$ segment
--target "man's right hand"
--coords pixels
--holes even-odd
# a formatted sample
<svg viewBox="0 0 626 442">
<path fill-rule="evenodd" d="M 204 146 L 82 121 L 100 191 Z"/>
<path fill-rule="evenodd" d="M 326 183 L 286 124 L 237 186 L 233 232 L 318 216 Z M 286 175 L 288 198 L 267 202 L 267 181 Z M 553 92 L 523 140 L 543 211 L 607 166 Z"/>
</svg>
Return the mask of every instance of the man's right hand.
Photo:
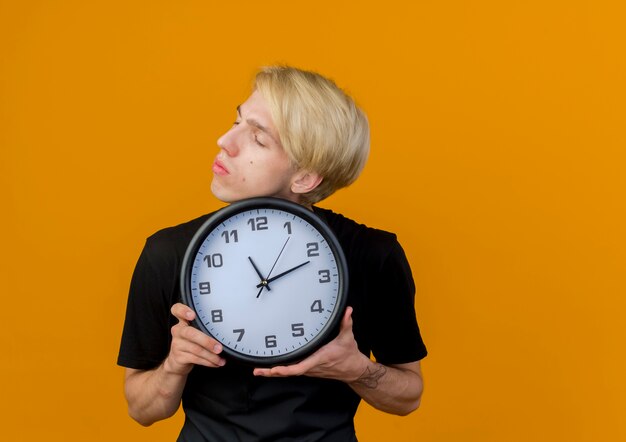
<svg viewBox="0 0 626 442">
<path fill-rule="evenodd" d="M 196 315 L 194 311 L 186 305 L 179 303 L 170 308 L 172 313 L 178 319 L 178 323 L 171 328 L 172 340 L 169 354 L 162 364 L 153 369 L 145 370 L 126 368 L 125 385 L 125 391 L 130 416 L 143 425 L 148 426 L 155 422 L 172 416 L 180 406 L 182 394 L 188 374 L 196 364 L 209 367 L 219 367 L 225 365 L 225 360 L 219 355 L 223 347 L 215 340 L 190 325 Z"/>
<path fill-rule="evenodd" d="M 222 345 L 216 340 L 190 325 L 190 322 L 194 320 L 196 316 L 195 312 L 188 306 L 181 303 L 177 303 L 171 307 L 171 313 L 180 321 L 171 328 L 172 340 L 170 352 L 163 364 L 163 368 L 167 372 L 175 374 L 184 375 L 188 374 L 192 369 L 194 365 L 200 365 L 208 367 L 222 367 L 226 362 L 223 357 L 219 356 L 222 351 Z"/>
</svg>

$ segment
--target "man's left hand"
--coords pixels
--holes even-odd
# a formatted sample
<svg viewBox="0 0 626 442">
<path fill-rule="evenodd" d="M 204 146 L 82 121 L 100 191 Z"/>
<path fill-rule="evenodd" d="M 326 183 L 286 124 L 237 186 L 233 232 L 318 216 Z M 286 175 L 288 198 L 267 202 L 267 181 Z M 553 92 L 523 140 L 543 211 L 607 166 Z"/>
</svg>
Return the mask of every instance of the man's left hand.
<svg viewBox="0 0 626 442">
<path fill-rule="evenodd" d="M 371 361 L 363 354 L 359 350 L 352 331 L 352 307 L 348 307 L 341 322 L 338 336 L 330 342 L 320 348 L 311 355 L 297 364 L 286 366 L 278 366 L 270 368 L 254 368 L 254 376 L 276 377 L 299 376 L 301 375 L 339 380 L 349 383 L 358 379 L 366 370 Z"/>
</svg>

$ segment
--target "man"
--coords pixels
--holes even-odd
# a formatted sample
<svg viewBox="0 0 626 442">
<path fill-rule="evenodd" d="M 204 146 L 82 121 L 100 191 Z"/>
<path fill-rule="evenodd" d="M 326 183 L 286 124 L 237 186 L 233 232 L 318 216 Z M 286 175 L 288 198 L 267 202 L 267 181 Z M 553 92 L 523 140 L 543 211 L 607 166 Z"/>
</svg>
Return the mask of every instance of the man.
<svg viewBox="0 0 626 442">
<path fill-rule="evenodd" d="M 423 385 L 419 361 L 427 355 L 414 314 L 414 286 L 408 263 L 395 235 L 363 226 L 314 204 L 352 182 L 359 176 L 369 152 L 369 127 L 364 113 L 331 81 L 315 73 L 287 67 L 269 67 L 258 72 L 254 89 L 248 100 L 237 108 L 237 118 L 232 128 L 218 140 L 219 152 L 213 164 L 212 194 L 228 203 L 251 197 L 269 196 L 291 200 L 312 210 L 325 220 L 338 237 L 347 259 L 350 277 L 348 303 L 337 337 L 298 364 L 262 369 L 242 366 L 221 356 L 222 346 L 189 324 L 196 317 L 192 309 L 180 303 L 179 278 L 181 261 L 189 241 L 208 215 L 178 226 L 162 230 L 149 238 L 134 271 L 118 363 L 126 367 L 125 390 L 130 416 L 145 426 L 173 415 L 182 402 L 186 417 L 179 441 L 356 441 L 353 418 L 361 398 L 382 411 L 406 416 L 419 406 Z"/>
</svg>

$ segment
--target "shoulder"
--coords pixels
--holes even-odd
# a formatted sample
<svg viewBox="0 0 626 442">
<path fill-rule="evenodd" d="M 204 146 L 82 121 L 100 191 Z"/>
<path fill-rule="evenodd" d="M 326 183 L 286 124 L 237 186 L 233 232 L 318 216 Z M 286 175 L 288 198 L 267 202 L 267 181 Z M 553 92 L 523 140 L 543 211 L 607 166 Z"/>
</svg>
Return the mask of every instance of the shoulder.
<svg viewBox="0 0 626 442">
<path fill-rule="evenodd" d="M 324 220 L 335 234 L 345 252 L 350 255 L 360 257 L 368 261 L 373 259 L 378 262 L 385 261 L 388 256 L 401 248 L 394 233 L 374 228 L 357 222 L 340 214 L 333 212 L 332 210 L 315 207 L 314 212 Z"/>
<path fill-rule="evenodd" d="M 212 213 L 201 216 L 189 221 L 170 227 L 164 228 L 156 232 L 147 238 L 146 243 L 145 250 L 152 259 L 161 261 L 168 258 L 181 259 L 184 254 L 189 243 L 197 231 L 212 214 Z"/>
</svg>

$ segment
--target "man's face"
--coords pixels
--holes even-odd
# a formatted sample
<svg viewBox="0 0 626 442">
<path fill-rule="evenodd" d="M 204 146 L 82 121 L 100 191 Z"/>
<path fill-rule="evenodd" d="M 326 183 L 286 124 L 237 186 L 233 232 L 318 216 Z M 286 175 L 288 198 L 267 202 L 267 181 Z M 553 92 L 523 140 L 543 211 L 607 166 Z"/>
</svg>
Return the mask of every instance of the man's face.
<svg viewBox="0 0 626 442">
<path fill-rule="evenodd" d="M 223 202 L 232 202 L 247 198 L 259 196 L 272 196 L 299 202 L 298 195 L 290 191 L 296 171 L 282 147 L 276 129 L 266 102 L 259 92 L 255 91 L 237 110 L 237 119 L 232 128 L 219 138 L 217 143 L 220 149 L 212 168 L 214 173 L 211 188 L 214 195 Z"/>
</svg>

